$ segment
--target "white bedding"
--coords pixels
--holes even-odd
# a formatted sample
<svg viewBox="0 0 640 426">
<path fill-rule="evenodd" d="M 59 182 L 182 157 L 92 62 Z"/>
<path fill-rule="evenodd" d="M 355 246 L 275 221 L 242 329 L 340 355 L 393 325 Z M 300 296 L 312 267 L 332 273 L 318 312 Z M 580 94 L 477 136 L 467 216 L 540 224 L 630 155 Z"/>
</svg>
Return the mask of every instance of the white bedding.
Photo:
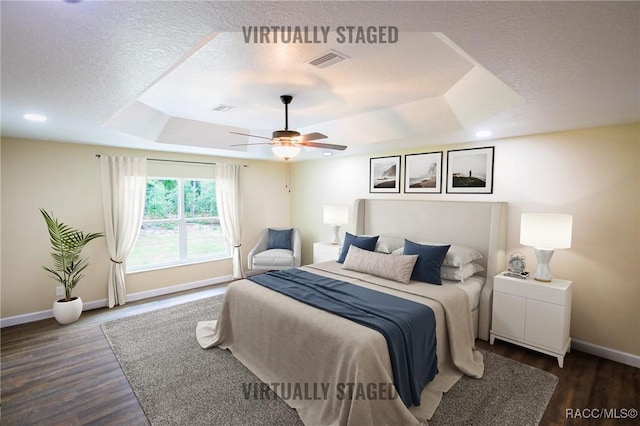
<svg viewBox="0 0 640 426">
<path fill-rule="evenodd" d="M 486 280 L 485 276 L 474 275 L 465 279 L 464 282 L 442 279 L 442 285 L 453 285 L 463 290 L 467 294 L 471 311 L 475 310 L 479 307 L 481 292 Z M 319 268 L 332 269 L 341 268 L 342 266 L 333 261 L 323 262 L 317 264 Z M 423 285 L 425 284 L 415 281 L 410 281 L 407 285 Z"/>
<path fill-rule="evenodd" d="M 480 302 L 480 298 L 481 292 L 487 278 L 477 275 L 473 275 L 462 282 L 445 280 L 441 280 L 443 285 L 453 285 L 461 289 L 468 295 L 470 306 L 472 311 L 478 309 Z"/>
</svg>

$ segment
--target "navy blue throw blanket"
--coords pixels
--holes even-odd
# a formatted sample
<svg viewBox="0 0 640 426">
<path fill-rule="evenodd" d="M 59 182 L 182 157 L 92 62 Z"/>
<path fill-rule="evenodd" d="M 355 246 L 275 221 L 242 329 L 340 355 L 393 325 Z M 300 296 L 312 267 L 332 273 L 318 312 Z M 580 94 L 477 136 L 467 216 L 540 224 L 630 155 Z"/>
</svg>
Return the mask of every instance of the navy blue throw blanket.
<svg viewBox="0 0 640 426">
<path fill-rule="evenodd" d="M 420 396 L 423 389 L 437 374 L 435 318 L 433 311 L 427 306 L 409 300 L 297 269 L 279 270 L 248 277 L 247 279 L 304 303 L 351 320 L 357 323 L 379 331 L 386 339 L 390 357 L 395 386 L 405 406 L 420 405 Z"/>
</svg>

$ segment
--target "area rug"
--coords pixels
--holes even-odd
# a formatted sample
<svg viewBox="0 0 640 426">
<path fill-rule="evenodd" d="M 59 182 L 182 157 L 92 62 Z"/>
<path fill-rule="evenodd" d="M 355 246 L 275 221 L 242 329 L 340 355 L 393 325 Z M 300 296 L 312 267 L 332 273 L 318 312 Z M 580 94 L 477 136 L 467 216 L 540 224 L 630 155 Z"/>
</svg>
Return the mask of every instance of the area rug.
<svg viewBox="0 0 640 426">
<path fill-rule="evenodd" d="M 207 350 L 201 349 L 196 341 L 195 330 L 197 321 L 215 319 L 219 315 L 221 295 L 104 323 L 102 329 L 149 421 L 153 426 L 166 425 L 302 425 L 295 411 L 270 391 L 257 394 L 252 391 L 262 382 L 227 351 L 215 348 Z M 485 375 L 479 380 L 463 377 L 445 396 L 429 424 L 433 426 L 448 425 L 537 425 L 542 417 L 558 381 L 557 377 L 549 373 L 483 350 L 485 362 Z"/>
</svg>

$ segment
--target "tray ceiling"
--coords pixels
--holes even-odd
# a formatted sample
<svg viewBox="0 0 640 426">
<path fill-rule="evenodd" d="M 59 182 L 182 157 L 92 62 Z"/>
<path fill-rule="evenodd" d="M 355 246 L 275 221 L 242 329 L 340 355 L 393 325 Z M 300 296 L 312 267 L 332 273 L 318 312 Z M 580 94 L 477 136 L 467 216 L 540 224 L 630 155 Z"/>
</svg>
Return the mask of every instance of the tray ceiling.
<svg viewBox="0 0 640 426">
<path fill-rule="evenodd" d="M 230 134 L 232 130 L 269 137 L 272 131 L 284 128 L 284 110 L 278 96 L 286 93 L 295 96 L 289 108 L 289 127 L 302 133 L 319 132 L 328 135 L 327 143 L 349 145 L 341 155 L 478 140 L 476 130 L 488 129 L 496 138 L 631 122 L 640 120 L 640 3 L 631 2 L 367 2 L 366 7 L 360 2 L 1 2 L 2 59 L 1 66 L 2 136 L 251 158 L 275 159 L 267 146 L 231 147 L 261 140 Z M 396 43 L 341 43 L 338 31 L 340 26 L 398 28 Z M 249 27 L 261 29 L 275 26 L 321 33 L 303 43 L 263 42 L 246 36 Z M 332 50 L 346 59 L 322 69 L 308 61 Z M 45 114 L 49 119 L 42 123 L 27 122 L 22 116 L 30 111 Z M 308 149 L 295 160 L 319 158 L 322 150 Z"/>
</svg>

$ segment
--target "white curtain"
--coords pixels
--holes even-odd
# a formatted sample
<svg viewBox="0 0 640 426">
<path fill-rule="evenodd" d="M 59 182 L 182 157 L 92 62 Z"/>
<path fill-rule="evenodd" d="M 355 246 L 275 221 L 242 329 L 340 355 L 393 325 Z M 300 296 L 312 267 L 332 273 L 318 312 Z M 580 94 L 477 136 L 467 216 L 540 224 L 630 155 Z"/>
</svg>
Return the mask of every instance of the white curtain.
<svg viewBox="0 0 640 426">
<path fill-rule="evenodd" d="M 125 266 L 124 262 L 136 243 L 140 229 L 143 216 L 146 193 L 146 159 L 141 158 L 103 156 L 100 157 L 101 164 L 102 184 L 105 230 L 105 234 L 111 262 L 108 279 L 108 304 L 110 308 L 126 304 Z"/>
<path fill-rule="evenodd" d="M 233 246 L 233 278 L 237 279 L 245 277 L 242 266 L 241 241 L 242 236 L 240 194 L 240 172 L 243 166 L 239 165 L 225 164 L 216 164 L 215 169 L 216 192 L 218 211 L 221 223 L 223 233 L 227 242 Z"/>
</svg>

